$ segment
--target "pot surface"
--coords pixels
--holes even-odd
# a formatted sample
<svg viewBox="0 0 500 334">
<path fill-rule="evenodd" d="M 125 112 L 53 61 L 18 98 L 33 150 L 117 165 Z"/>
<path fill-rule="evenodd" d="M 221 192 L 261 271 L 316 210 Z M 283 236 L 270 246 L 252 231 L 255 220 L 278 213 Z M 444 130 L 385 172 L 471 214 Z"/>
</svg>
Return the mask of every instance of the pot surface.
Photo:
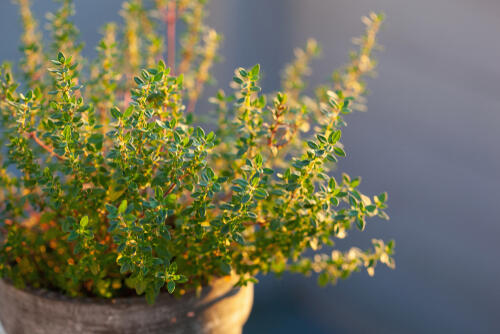
<svg viewBox="0 0 500 334">
<path fill-rule="evenodd" d="M 154 305 L 148 305 L 143 297 L 120 298 L 112 300 L 82 299 L 73 299 L 51 292 L 27 290 L 20 290 L 0 279 L 0 320 L 7 334 L 95 334 L 159 334 L 189 334 L 193 333 L 214 334 L 240 334 L 250 313 L 253 302 L 253 285 L 233 288 L 236 277 L 226 277 L 215 280 L 210 286 L 204 287 L 199 297 L 190 292 L 179 299 L 165 293 L 160 295 Z"/>
</svg>

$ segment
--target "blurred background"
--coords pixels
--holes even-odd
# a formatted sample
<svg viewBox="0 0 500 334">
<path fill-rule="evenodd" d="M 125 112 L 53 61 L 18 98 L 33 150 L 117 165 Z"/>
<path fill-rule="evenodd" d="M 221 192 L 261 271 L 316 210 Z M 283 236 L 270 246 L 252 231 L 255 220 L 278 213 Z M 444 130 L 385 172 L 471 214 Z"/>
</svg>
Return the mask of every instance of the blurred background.
<svg viewBox="0 0 500 334">
<path fill-rule="evenodd" d="M 319 289 L 314 278 L 287 275 L 280 279 L 261 277 L 261 283 L 257 285 L 253 312 L 245 328 L 245 334 L 264 333 L 500 333 L 500 241 L 500 220 L 498 214 L 500 195 L 500 2 L 493 0 L 355 0 L 212 0 L 210 24 L 225 35 L 222 53 L 225 59 L 215 67 L 219 87 L 227 88 L 234 68 L 261 63 L 264 74 L 263 86 L 267 92 L 279 89 L 282 66 L 293 58 L 293 48 L 304 45 L 308 37 L 315 37 L 323 46 L 323 57 L 313 64 L 312 84 L 326 81 L 333 69 L 346 61 L 352 38 L 361 34 L 363 27 L 359 19 L 371 11 L 382 11 L 388 16 L 379 38 L 385 50 L 379 54 L 379 77 L 369 82 L 368 112 L 351 114 L 343 136 L 348 157 L 341 162 L 340 169 L 354 176 L 363 175 L 362 191 L 373 194 L 388 190 L 391 220 L 387 222 L 370 221 L 364 233 L 351 233 L 345 243 L 367 248 L 372 237 L 396 240 L 396 271 L 379 267 L 373 279 L 363 271 L 336 285 Z M 106 21 L 119 19 L 120 0 L 77 0 L 77 22 L 86 45 L 85 53 L 92 56 L 99 37 L 99 27 Z M 16 6 L 7 0 L 0 0 L 0 61 L 19 59 L 18 40 L 20 32 Z M 49 0 L 35 1 L 35 11 L 40 18 L 55 5 Z"/>
</svg>

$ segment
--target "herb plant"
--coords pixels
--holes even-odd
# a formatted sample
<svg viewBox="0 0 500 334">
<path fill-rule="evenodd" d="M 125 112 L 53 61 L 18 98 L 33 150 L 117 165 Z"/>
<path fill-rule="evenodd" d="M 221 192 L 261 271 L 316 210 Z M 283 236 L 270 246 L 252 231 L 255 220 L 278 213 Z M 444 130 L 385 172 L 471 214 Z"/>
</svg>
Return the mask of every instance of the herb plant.
<svg viewBox="0 0 500 334">
<path fill-rule="evenodd" d="M 0 275 L 20 287 L 48 288 L 73 296 L 118 297 L 135 291 L 153 302 L 162 289 L 180 295 L 209 283 L 212 279 L 232 273 L 239 276 L 239 284 L 255 283 L 257 273 L 318 273 L 319 284 L 333 283 L 364 267 L 371 276 L 378 261 L 392 267 L 393 244 L 373 239 L 373 249 L 365 251 L 353 248 L 345 252 L 317 253 L 323 247 L 333 247 L 335 238 L 344 238 L 353 225 L 363 231 L 368 217 L 386 218 L 386 193 L 371 197 L 359 192 L 360 178 L 329 173 L 346 154 L 340 138 L 345 115 L 364 107 L 365 77 L 373 72 L 375 65 L 372 55 L 382 17 L 373 13 L 363 19 L 367 29 L 346 66 L 334 72 L 331 82 L 315 88 L 312 94 L 305 91 L 310 61 L 318 55 L 319 47 L 313 39 L 295 53 L 296 59 L 284 69 L 281 91 L 264 95 L 259 87 L 260 65 L 235 70 L 231 94 L 220 90 L 211 100 L 214 109 L 195 115 L 196 104 L 211 76 L 212 65 L 216 59 L 221 36 L 204 24 L 206 0 L 127 0 L 122 7 L 123 25 L 105 24 L 96 59 L 88 60 L 82 57 L 83 44 L 78 41 L 78 31 L 71 20 L 75 8 L 71 0 L 59 0 L 60 8 L 48 16 L 51 42 L 46 45 L 27 0 L 18 0 L 23 26 L 19 84 L 7 63 L 0 68 L 1 163 L 0 178 Z M 214 123 L 204 125 L 215 130 L 211 133 L 198 126 L 205 115 Z M 181 28 L 182 36 L 177 39 L 176 26 Z"/>
</svg>

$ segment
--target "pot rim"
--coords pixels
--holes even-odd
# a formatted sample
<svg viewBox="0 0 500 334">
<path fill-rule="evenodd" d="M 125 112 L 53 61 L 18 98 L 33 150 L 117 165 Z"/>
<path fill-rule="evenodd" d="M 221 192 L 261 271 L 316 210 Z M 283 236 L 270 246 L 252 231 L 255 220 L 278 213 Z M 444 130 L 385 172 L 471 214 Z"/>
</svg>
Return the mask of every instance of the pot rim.
<svg viewBox="0 0 500 334">
<path fill-rule="evenodd" d="M 127 297 L 104 298 L 100 297 L 83 297 L 79 296 L 75 297 L 71 297 L 59 292 L 44 288 L 35 288 L 27 285 L 25 288 L 19 288 L 14 285 L 10 279 L 6 278 L 0 278 L 0 286 L 4 285 L 8 288 L 15 290 L 19 293 L 27 294 L 39 298 L 47 300 L 78 304 L 95 305 L 107 305 L 111 306 L 128 305 L 137 305 L 141 304 L 145 305 L 149 305 L 146 301 L 144 294 L 140 295 L 134 295 Z M 239 288 L 235 286 L 238 279 L 236 274 L 213 278 L 210 284 L 202 286 L 202 293 L 199 295 L 193 290 L 187 292 L 182 296 L 178 297 L 170 294 L 166 291 L 161 291 L 154 304 L 149 306 L 153 306 L 159 303 L 170 302 L 174 301 L 179 302 L 185 301 L 186 302 L 195 298 L 200 297 L 210 291 L 208 288 L 215 285 L 228 284 L 228 283 L 233 285 L 232 289 Z"/>
</svg>

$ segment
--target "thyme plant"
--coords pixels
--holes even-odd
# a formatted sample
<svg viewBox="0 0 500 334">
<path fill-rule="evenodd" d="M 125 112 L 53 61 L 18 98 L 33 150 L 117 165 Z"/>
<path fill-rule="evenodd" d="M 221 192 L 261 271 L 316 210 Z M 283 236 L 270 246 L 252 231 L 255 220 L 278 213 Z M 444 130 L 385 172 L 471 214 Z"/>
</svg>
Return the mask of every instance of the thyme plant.
<svg viewBox="0 0 500 334">
<path fill-rule="evenodd" d="M 205 131 L 196 117 L 196 104 L 210 78 L 221 36 L 205 25 L 206 0 L 125 0 L 121 12 L 123 23 L 104 25 L 96 59 L 83 59 L 77 30 L 70 18 L 74 13 L 73 0 L 59 0 L 60 8 L 49 16 L 50 44 L 46 42 L 31 11 L 29 0 L 18 0 L 24 30 L 21 40 L 22 57 L 16 81 L 8 63 L 0 68 L 1 155 L 0 184 L 0 275 L 20 287 L 48 288 L 73 296 L 97 296 L 107 298 L 127 295 L 134 290 L 152 303 L 163 288 L 179 295 L 207 284 L 215 278 L 231 274 L 239 276 L 239 284 L 255 283 L 257 273 L 318 273 L 319 284 L 333 283 L 364 267 L 371 276 L 378 261 L 393 268 L 393 242 L 373 241 L 373 248 L 365 251 L 355 248 L 343 252 L 335 250 L 329 254 L 317 252 L 324 247 L 330 247 L 353 227 L 363 230 L 369 217 L 386 218 L 386 193 L 371 197 L 359 192 L 360 178 L 332 175 L 338 160 L 346 156 L 341 137 L 345 115 L 364 107 L 365 77 L 373 72 L 376 63 L 372 57 L 382 16 L 373 13 L 362 19 L 367 27 L 347 65 L 334 73 L 330 82 L 315 88 L 312 95 L 305 91 L 310 61 L 318 55 L 319 47 L 313 39 L 295 53 L 295 60 L 284 69 L 281 91 L 264 95 L 259 87 L 260 65 L 235 70 L 230 94 L 220 90 L 211 100 L 213 107 L 211 114 L 213 132 Z"/>
</svg>

